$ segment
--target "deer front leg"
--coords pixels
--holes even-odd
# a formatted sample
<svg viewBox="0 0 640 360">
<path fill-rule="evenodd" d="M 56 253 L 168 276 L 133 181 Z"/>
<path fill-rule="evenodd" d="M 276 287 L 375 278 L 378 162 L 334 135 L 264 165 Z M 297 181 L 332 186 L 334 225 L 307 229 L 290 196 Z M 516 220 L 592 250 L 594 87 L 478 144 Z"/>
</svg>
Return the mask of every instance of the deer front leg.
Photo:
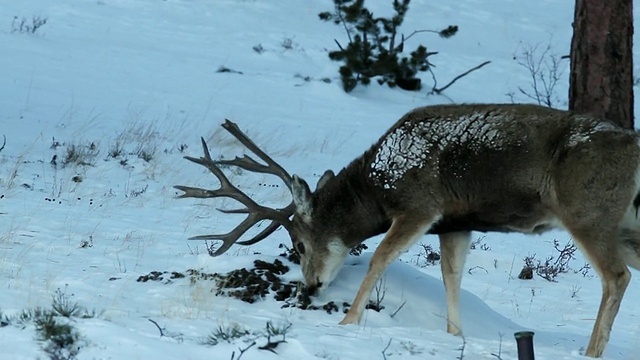
<svg viewBox="0 0 640 360">
<path fill-rule="evenodd" d="M 348 312 L 345 317 L 340 323 L 341 325 L 352 324 L 356 324 L 360 322 L 364 309 L 375 284 L 391 262 L 397 259 L 401 253 L 415 243 L 419 237 L 423 235 L 439 217 L 432 216 L 427 219 L 412 217 L 406 215 L 402 215 L 393 219 L 391 227 L 380 244 L 375 251 L 371 259 L 367 273 Z"/>
<path fill-rule="evenodd" d="M 459 298 L 462 275 L 462 271 L 471 240 L 471 232 L 455 232 L 440 235 L 441 267 L 446 294 L 447 310 L 447 332 L 454 335 L 462 335 L 462 326 L 460 317 Z"/>
</svg>

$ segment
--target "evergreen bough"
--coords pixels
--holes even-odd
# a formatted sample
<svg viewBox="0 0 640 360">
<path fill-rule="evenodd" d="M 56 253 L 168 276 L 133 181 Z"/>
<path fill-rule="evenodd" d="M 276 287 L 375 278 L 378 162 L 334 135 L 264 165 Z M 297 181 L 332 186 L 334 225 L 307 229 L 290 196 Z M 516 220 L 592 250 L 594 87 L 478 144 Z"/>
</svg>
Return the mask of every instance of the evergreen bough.
<svg viewBox="0 0 640 360">
<path fill-rule="evenodd" d="M 419 32 L 434 32 L 445 38 L 453 36 L 458 30 L 458 26 L 452 25 L 440 31 L 428 30 L 415 31 L 406 38 L 402 34 L 400 43 L 396 42 L 399 29 L 409 8 L 410 0 L 393 0 L 393 7 L 395 14 L 390 18 L 374 17 L 373 13 L 364 6 L 364 0 L 333 0 L 335 5 L 334 12 L 323 12 L 319 14 L 321 20 L 330 21 L 345 27 L 349 42 L 345 48 L 336 40 L 339 50 L 329 52 L 329 57 L 333 60 L 345 62 L 339 69 L 344 90 L 349 93 L 360 83 L 367 86 L 375 76 L 379 84 L 386 84 L 391 87 L 397 86 L 406 90 L 419 90 L 421 86 L 421 80 L 415 76 L 419 71 L 427 71 L 432 65 L 429 61 L 429 57 L 437 53 L 427 51 L 426 46 L 420 45 L 407 56 L 400 55 L 404 52 L 405 40 Z"/>
</svg>

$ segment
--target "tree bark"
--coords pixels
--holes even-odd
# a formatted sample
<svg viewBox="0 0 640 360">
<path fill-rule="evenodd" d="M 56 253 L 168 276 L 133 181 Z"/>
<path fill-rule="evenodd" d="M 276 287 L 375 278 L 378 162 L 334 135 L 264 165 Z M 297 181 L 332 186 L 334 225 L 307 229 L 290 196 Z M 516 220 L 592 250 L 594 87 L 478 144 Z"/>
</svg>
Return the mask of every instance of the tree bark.
<svg viewBox="0 0 640 360">
<path fill-rule="evenodd" d="M 571 62 L 569 100 L 569 109 L 579 112 L 588 112 L 608 119 L 628 128 L 633 128 L 634 121 L 633 106 L 634 101 L 633 84 L 632 42 L 633 28 L 632 0 L 576 0 L 571 47 Z"/>
</svg>

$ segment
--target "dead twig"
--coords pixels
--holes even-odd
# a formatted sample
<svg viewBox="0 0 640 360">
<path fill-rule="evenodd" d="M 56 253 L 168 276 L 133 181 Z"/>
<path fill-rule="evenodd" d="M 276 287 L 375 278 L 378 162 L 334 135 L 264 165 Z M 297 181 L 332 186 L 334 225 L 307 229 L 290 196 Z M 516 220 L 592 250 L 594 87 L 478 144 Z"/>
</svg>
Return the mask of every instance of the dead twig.
<svg viewBox="0 0 640 360">
<path fill-rule="evenodd" d="M 462 344 L 460 348 L 459 347 L 460 355 L 455 359 L 460 360 L 464 360 L 464 353 L 466 348 L 466 344 L 467 344 L 465 335 L 462 332 L 459 326 L 453 323 L 443 316 L 439 314 L 434 314 L 437 316 L 445 319 L 448 324 L 450 324 L 455 327 L 458 331 L 462 340 Z"/>
<path fill-rule="evenodd" d="M 0 152 L 5 148 L 6 142 L 6 137 L 7 136 L 3 135 L 3 143 L 1 147 L 0 145 Z"/>
<path fill-rule="evenodd" d="M 257 348 L 261 350 L 266 350 L 276 354 L 275 348 L 282 343 L 286 343 L 286 335 L 287 331 L 291 328 L 293 324 L 289 323 L 285 326 L 281 328 L 277 328 L 273 326 L 273 324 L 269 321 L 266 326 L 267 328 L 267 343 L 264 345 Z M 282 336 L 282 340 L 272 341 L 271 336 Z"/>
<path fill-rule="evenodd" d="M 498 353 L 491 353 L 491 355 L 495 357 L 499 360 L 502 360 L 501 355 L 502 342 L 504 334 L 503 333 L 499 333 L 500 340 L 499 345 Z"/>
<path fill-rule="evenodd" d="M 161 328 L 157 322 L 151 319 L 147 319 L 151 322 L 157 327 L 160 333 L 160 336 L 163 337 L 164 335 L 163 329 Z"/>
<path fill-rule="evenodd" d="M 235 357 L 235 352 L 236 351 L 232 352 L 231 360 L 240 360 L 240 359 L 245 352 L 255 345 L 256 345 L 256 342 L 254 340 L 253 342 L 243 349 L 242 348 L 238 348 L 238 349 L 240 352 L 240 353 L 237 359 Z"/>
<path fill-rule="evenodd" d="M 435 81 L 435 75 L 434 78 L 434 85 L 432 89 L 431 94 L 435 93 L 438 94 L 445 90 L 452 85 L 458 80 L 463 77 L 466 76 L 472 72 L 477 70 L 481 68 L 490 63 L 492 62 L 490 61 L 486 61 L 476 66 L 457 76 L 447 84 L 441 88 L 437 88 L 437 84 Z"/>
<path fill-rule="evenodd" d="M 404 307 L 407 301 L 406 299 L 390 316 L 392 318 Z"/>
<path fill-rule="evenodd" d="M 480 266 L 475 266 L 470 268 L 469 267 L 468 272 L 471 276 L 472 275 L 474 270 L 484 270 L 488 275 L 488 271 L 484 268 Z"/>
<path fill-rule="evenodd" d="M 425 29 L 421 30 L 415 30 L 410 34 L 407 36 L 402 35 L 402 39 L 400 43 L 397 47 L 389 47 L 395 51 L 400 52 L 401 52 L 405 42 L 415 35 L 421 33 L 429 32 L 432 33 L 440 34 L 440 31 L 432 30 L 428 29 Z M 393 40 L 392 43 L 393 45 Z"/>
<path fill-rule="evenodd" d="M 393 339 L 390 339 L 387 345 L 382 351 L 383 359 L 386 360 L 387 360 L 387 358 L 385 352 L 387 351 L 391 344 L 392 340 Z"/>
</svg>

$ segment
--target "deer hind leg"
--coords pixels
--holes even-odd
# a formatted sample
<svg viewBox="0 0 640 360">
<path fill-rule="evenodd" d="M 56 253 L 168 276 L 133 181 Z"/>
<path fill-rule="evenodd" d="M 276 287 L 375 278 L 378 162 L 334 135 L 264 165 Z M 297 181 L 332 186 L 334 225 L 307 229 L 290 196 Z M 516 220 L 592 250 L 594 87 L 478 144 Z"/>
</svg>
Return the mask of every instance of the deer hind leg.
<svg viewBox="0 0 640 360">
<path fill-rule="evenodd" d="M 631 267 L 637 270 L 640 270 L 640 231 L 637 229 L 622 229 L 620 236 L 621 243 L 620 250 L 623 258 L 626 264 Z"/>
<path fill-rule="evenodd" d="M 447 332 L 454 335 L 462 335 L 462 326 L 460 316 L 459 298 L 463 268 L 468 250 L 470 246 L 471 236 L 471 232 L 454 232 L 439 235 L 441 255 L 441 267 L 446 294 L 447 310 Z"/>
<path fill-rule="evenodd" d="M 591 357 L 600 357 L 606 347 L 614 320 L 617 314 L 626 288 L 630 281 L 631 275 L 626 265 L 620 250 L 620 246 L 617 229 L 610 229 L 610 231 L 604 231 L 591 227 L 587 229 L 569 229 L 574 239 L 599 275 L 602 283 L 603 293 L 597 317 L 585 355 Z"/>
<path fill-rule="evenodd" d="M 360 322 L 364 309 L 375 284 L 391 262 L 397 259 L 401 253 L 412 245 L 430 228 L 433 223 L 439 219 L 439 216 L 432 216 L 426 219 L 413 216 L 402 215 L 394 218 L 391 227 L 380 244 L 375 251 L 371 259 L 367 273 L 348 312 L 340 324 L 356 324 Z"/>
</svg>

